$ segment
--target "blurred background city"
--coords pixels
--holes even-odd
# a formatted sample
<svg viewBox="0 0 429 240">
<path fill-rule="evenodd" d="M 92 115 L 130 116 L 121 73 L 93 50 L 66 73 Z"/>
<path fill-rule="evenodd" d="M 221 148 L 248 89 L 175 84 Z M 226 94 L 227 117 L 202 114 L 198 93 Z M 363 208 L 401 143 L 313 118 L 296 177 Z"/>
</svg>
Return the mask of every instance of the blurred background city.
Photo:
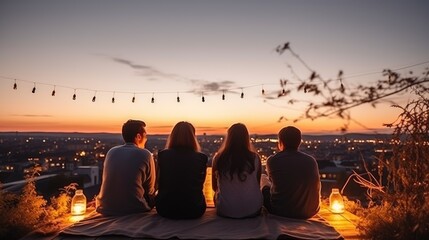
<svg viewBox="0 0 429 240">
<path fill-rule="evenodd" d="M 96 134 L 72 133 L 32 133 L 10 132 L 8 133 L 0 133 L 0 180 L 3 189 L 14 192 L 19 192 L 25 183 L 25 175 L 29 173 L 34 166 L 40 166 L 42 170 L 37 178 L 36 185 L 39 193 L 48 199 L 59 192 L 62 187 L 74 182 L 79 184 L 78 188 L 83 189 L 88 199 L 93 199 L 98 192 L 101 184 L 103 164 L 107 151 L 113 146 L 123 144 L 122 135 L 103 133 Z M 304 135 L 300 150 L 314 156 L 318 162 L 322 187 L 322 195 L 327 198 L 332 187 L 344 188 L 344 193 L 350 198 L 364 203 L 366 198 L 365 193 L 366 189 L 362 188 L 352 180 L 345 186 L 346 181 L 354 172 L 365 175 L 369 170 L 374 176 L 378 177 L 378 157 L 382 154 L 390 154 L 390 135 L 352 134 L 343 135 Z M 251 139 L 262 160 L 264 170 L 267 158 L 277 152 L 277 135 L 252 135 Z M 203 152 L 209 156 L 209 162 L 222 143 L 224 135 L 202 135 L 197 136 Z M 152 152 L 156 161 L 157 152 L 165 147 L 167 135 L 153 135 L 148 137 L 146 148 Z"/>
</svg>

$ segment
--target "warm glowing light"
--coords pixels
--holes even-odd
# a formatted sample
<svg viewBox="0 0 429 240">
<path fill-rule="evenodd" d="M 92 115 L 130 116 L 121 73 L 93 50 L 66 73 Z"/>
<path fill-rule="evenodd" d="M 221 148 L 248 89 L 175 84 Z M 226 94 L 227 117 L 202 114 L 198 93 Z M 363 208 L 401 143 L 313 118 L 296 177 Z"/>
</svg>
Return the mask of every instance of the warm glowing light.
<svg viewBox="0 0 429 240">
<path fill-rule="evenodd" d="M 345 209 L 344 204 L 343 198 L 340 193 L 338 188 L 333 188 L 331 193 L 329 199 L 330 208 L 331 212 L 336 213 L 343 213 Z"/>
<path fill-rule="evenodd" d="M 206 178 L 203 187 L 203 192 L 205 196 L 206 201 L 206 205 L 210 207 L 214 207 L 214 203 L 213 199 L 214 195 L 214 192 L 212 188 L 212 167 L 208 167 L 206 173 Z"/>
<path fill-rule="evenodd" d="M 72 206 L 72 212 L 71 210 L 72 215 L 83 215 L 86 211 L 86 205 L 82 203 L 77 203 Z"/>
<path fill-rule="evenodd" d="M 344 204 L 341 203 L 337 201 L 335 201 L 331 204 L 331 208 L 332 212 L 336 213 L 340 213 L 344 212 Z"/>
<path fill-rule="evenodd" d="M 80 216 L 70 216 L 69 221 L 73 222 L 77 222 L 83 220 L 84 218 L 84 216 L 82 215 L 78 215 Z"/>
<path fill-rule="evenodd" d="M 72 198 L 71 207 L 71 215 L 75 216 L 84 215 L 86 211 L 86 198 L 84 194 L 83 195 L 83 190 L 76 190 L 74 197 Z"/>
</svg>

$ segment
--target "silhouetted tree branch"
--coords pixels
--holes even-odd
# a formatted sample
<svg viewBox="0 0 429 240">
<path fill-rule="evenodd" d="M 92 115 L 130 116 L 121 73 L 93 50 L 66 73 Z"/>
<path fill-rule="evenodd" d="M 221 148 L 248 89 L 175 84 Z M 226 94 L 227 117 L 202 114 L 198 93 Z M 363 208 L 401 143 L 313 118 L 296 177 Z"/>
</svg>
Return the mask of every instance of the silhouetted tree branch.
<svg viewBox="0 0 429 240">
<path fill-rule="evenodd" d="M 381 101 L 387 101 L 386 98 L 397 95 L 412 89 L 423 94 L 429 94 L 429 70 L 423 73 L 421 77 L 403 77 L 398 73 L 390 69 L 385 69 L 381 72 L 384 79 L 377 80 L 374 84 L 366 85 L 358 85 L 355 89 L 345 87 L 343 83 L 343 70 L 339 71 L 337 79 L 324 79 L 315 71 L 310 68 L 307 63 L 300 58 L 291 48 L 289 41 L 287 43 L 280 45 L 275 49 L 277 53 L 281 55 L 286 51 L 290 51 L 292 55 L 300 61 L 311 73 L 309 77 L 305 79 L 297 77 L 298 85 L 295 89 L 287 89 L 286 87 L 288 80 L 280 80 L 281 91 L 276 98 L 282 98 L 290 95 L 293 91 L 306 93 L 319 99 L 318 101 L 313 101 L 308 103 L 302 115 L 293 120 L 295 122 L 305 119 L 315 120 L 320 118 L 331 117 L 341 118 L 348 122 L 340 129 L 347 132 L 348 124 L 352 120 L 350 110 L 362 105 L 370 104 L 375 108 Z M 300 102 L 298 99 L 292 99 L 287 102 L 293 104 Z M 297 75 L 293 70 L 292 66 L 288 65 L 294 75 Z M 395 102 L 389 101 L 393 106 Z M 410 71 L 410 76 L 414 73 Z"/>
</svg>

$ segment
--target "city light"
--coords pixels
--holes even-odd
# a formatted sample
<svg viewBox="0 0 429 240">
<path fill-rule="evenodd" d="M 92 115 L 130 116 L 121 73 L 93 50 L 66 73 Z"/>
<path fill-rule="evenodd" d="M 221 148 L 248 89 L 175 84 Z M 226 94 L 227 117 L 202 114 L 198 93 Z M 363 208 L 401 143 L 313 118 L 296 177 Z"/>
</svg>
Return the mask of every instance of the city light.
<svg viewBox="0 0 429 240">
<path fill-rule="evenodd" d="M 41 175 L 54 173 L 66 176 L 75 176 L 81 178 L 83 183 L 91 178 L 82 178 L 76 170 L 86 166 L 96 166 L 99 170 L 98 181 L 102 176 L 102 169 L 104 160 L 109 149 L 117 145 L 123 144 L 120 134 L 108 134 L 100 138 L 96 137 L 92 134 L 53 134 L 48 136 L 42 133 L 38 134 L 30 134 L 24 133 L 13 134 L 0 134 L 1 148 L 8 160 L 3 157 L 0 163 L 0 171 L 22 177 L 23 173 L 30 173 L 30 169 L 37 164 L 41 166 Z M 340 186 L 348 177 L 352 171 L 362 172 L 364 168 L 362 158 L 363 157 L 368 168 L 375 173 L 379 172 L 377 154 L 392 154 L 391 141 L 379 141 L 374 138 L 361 138 L 355 139 L 351 137 L 341 142 L 342 137 L 322 137 L 310 138 L 304 135 L 300 150 L 315 157 L 319 166 L 320 179 L 322 184 L 322 193 L 325 197 L 329 196 L 333 185 Z M 264 173 L 268 157 L 279 152 L 277 135 L 252 135 L 251 140 L 256 152 L 259 154 Z M 197 137 L 204 153 L 208 155 L 210 161 L 224 140 L 224 135 L 199 135 Z M 153 153 L 156 161 L 156 153 L 164 148 L 168 135 L 149 136 L 146 148 Z M 354 196 L 359 197 L 365 197 L 365 191 L 358 189 Z M 5 183 L 4 177 L 0 182 Z"/>
</svg>

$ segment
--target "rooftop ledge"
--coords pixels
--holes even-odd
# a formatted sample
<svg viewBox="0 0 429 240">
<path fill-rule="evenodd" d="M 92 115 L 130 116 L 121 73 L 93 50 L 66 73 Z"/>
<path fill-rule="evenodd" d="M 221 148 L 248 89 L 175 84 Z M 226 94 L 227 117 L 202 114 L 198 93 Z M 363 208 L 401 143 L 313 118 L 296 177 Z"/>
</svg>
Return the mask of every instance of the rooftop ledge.
<svg viewBox="0 0 429 240">
<path fill-rule="evenodd" d="M 26 236 L 22 239 L 50 239 L 57 240 L 82 239 L 89 240 L 112 239 L 113 235 L 107 235 L 92 237 L 85 237 L 77 235 L 61 235 L 60 233 L 74 224 L 94 214 L 95 210 L 95 202 L 89 202 L 85 216 L 73 216 L 69 215 L 57 220 L 59 227 L 56 232 L 44 233 L 40 231 L 35 232 Z M 317 216 L 326 222 L 331 226 L 345 239 L 360 239 L 358 231 L 356 227 L 359 217 L 347 211 L 343 213 L 332 213 L 323 202 L 321 208 Z M 206 181 L 204 185 L 204 194 L 207 200 L 208 211 L 212 212 L 214 204 L 212 200 L 213 198 L 213 192 L 211 186 L 211 168 L 207 169 Z M 136 238 L 115 235 L 113 239 L 134 239 Z M 137 225 L 135 229 L 140 229 Z M 307 229 L 303 231 L 309 231 Z"/>
<path fill-rule="evenodd" d="M 61 232 L 68 227 L 94 214 L 95 209 L 93 204 L 91 204 L 84 216 L 73 216 L 69 215 L 62 218 L 58 220 L 60 226 L 59 230 L 55 232 L 45 233 L 38 231 L 32 233 L 23 238 L 22 240 L 30 239 L 33 240 L 45 240 L 49 239 L 54 240 L 67 240 L 74 239 L 72 240 L 83 239 L 87 240 L 114 239 L 137 239 L 132 237 L 113 235 L 92 236 L 92 237 L 77 235 L 62 235 Z M 334 227 L 337 232 L 345 239 L 361 239 L 358 232 L 356 228 L 356 224 L 359 219 L 357 216 L 347 211 L 343 213 L 339 214 L 333 213 L 329 210 L 327 206 L 323 205 L 318 214 L 318 216 Z M 137 225 L 136 229 L 139 229 Z"/>
<path fill-rule="evenodd" d="M 325 220 L 332 226 L 342 235 L 344 239 L 361 239 L 361 238 L 358 231 L 356 227 L 358 220 L 359 222 L 359 217 L 347 211 L 343 213 L 338 214 L 336 213 L 332 213 L 328 208 L 328 206 L 322 205 L 322 207 L 318 214 L 319 216 Z"/>
</svg>

